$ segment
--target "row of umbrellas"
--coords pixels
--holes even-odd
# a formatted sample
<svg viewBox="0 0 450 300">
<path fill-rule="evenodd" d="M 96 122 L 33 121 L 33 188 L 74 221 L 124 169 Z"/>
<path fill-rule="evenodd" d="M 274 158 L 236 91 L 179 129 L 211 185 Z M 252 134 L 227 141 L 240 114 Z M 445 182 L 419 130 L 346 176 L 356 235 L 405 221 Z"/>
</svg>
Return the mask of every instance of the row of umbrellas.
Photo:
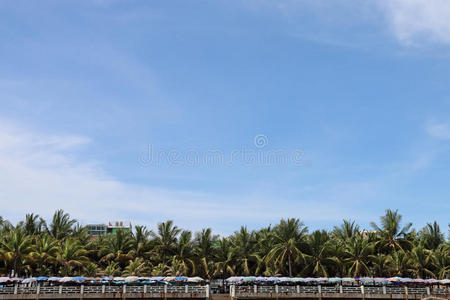
<svg viewBox="0 0 450 300">
<path fill-rule="evenodd" d="M 450 284 L 450 279 L 437 280 L 435 279 L 423 279 L 417 278 L 417 279 L 397 277 L 385 278 L 373 278 L 369 277 L 353 278 L 348 277 L 342 278 L 338 277 L 328 278 L 323 277 L 315 278 L 301 278 L 297 277 L 293 278 L 287 277 L 259 277 L 249 276 L 247 277 L 230 277 L 225 280 L 229 283 L 275 283 L 344 283 L 360 283 L 364 284 L 379 283 L 384 284 L 399 283 L 430 284 L 440 284 L 445 285 Z"/>
<path fill-rule="evenodd" d="M 84 277 L 79 276 L 75 277 L 38 277 L 26 278 L 24 279 L 20 278 L 0 277 L 0 283 L 20 283 L 47 282 L 72 283 L 130 283 L 134 282 L 151 283 L 158 283 L 156 282 L 166 283 L 179 282 L 200 283 L 205 280 L 200 277 L 186 277 L 182 276 L 174 277 L 164 277 L 160 276 L 156 277 L 139 277 L 135 276 L 121 277 Z"/>
</svg>

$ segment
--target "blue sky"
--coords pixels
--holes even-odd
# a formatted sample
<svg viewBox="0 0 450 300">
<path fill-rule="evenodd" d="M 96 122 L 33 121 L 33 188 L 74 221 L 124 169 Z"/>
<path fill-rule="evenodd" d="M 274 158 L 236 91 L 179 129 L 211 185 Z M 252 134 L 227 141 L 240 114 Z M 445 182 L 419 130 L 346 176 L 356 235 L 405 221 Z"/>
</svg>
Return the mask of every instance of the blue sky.
<svg viewBox="0 0 450 300">
<path fill-rule="evenodd" d="M 300 217 L 311 229 L 331 228 L 345 218 L 354 219 L 365 228 L 388 208 L 397 209 L 418 228 L 435 219 L 446 230 L 450 211 L 448 187 L 450 134 L 450 4 L 445 0 L 341 1 L 248 0 L 244 1 L 98 1 L 1 1 L 0 6 L 0 196 L 3 217 L 16 221 L 27 212 L 35 212 L 47 217 L 57 208 L 63 208 L 84 223 L 121 219 L 152 227 L 159 221 L 173 218 L 178 225 L 196 230 L 208 226 L 220 233 L 231 233 L 241 225 L 256 228 L 275 223 L 282 217 Z M 209 161 L 211 153 L 220 157 L 218 161 Z"/>
</svg>

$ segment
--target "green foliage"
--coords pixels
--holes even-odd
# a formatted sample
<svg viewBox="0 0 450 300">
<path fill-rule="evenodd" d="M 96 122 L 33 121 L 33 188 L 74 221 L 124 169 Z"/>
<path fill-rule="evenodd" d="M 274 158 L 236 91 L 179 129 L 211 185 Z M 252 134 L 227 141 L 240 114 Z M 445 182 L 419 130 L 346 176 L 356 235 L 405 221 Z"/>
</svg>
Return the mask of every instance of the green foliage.
<svg viewBox="0 0 450 300">
<path fill-rule="evenodd" d="M 29 214 L 15 226 L 0 216 L 0 276 L 50 276 L 54 275 L 69 276 L 77 275 L 92 276 L 197 276 L 223 279 L 235 275 L 274 276 L 322 276 L 326 277 L 341 276 L 396 276 L 444 279 L 450 276 L 450 246 L 436 221 L 418 230 L 412 229 L 410 223 L 402 225 L 402 217 L 397 210 L 387 210 L 379 224 L 371 223 L 373 231 L 363 230 L 355 221 L 345 220 L 331 231 L 317 230 L 310 233 L 302 221 L 294 218 L 281 220 L 278 224 L 257 230 L 249 230 L 245 225 L 229 236 L 221 237 L 214 235 L 211 228 L 204 229 L 194 234 L 190 231 L 179 228 L 170 220 L 158 224 L 155 232 L 143 226 L 135 226 L 133 233 L 121 230 L 102 236 L 90 236 L 87 230 L 62 210 L 57 210 L 49 224 L 38 215 Z"/>
</svg>

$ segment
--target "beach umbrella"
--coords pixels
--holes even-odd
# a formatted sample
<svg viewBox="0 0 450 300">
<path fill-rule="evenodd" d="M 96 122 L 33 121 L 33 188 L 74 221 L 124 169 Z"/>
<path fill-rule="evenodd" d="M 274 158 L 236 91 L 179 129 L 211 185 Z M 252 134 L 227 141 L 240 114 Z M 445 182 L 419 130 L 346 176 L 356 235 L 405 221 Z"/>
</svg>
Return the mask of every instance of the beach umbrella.
<svg viewBox="0 0 450 300">
<path fill-rule="evenodd" d="M 340 281 L 345 282 L 353 282 L 356 280 L 354 278 L 346 277 L 340 279 L 342 280 Z"/>
<path fill-rule="evenodd" d="M 0 277 L 0 283 L 5 283 L 10 281 L 10 278 L 8 277 Z"/>
<path fill-rule="evenodd" d="M 196 283 L 203 282 L 204 280 L 203 278 L 199 277 L 190 277 L 192 278 L 188 278 L 187 281 L 187 282 L 191 282 Z"/>
<path fill-rule="evenodd" d="M 308 278 L 304 278 L 304 282 L 314 282 L 317 280 L 315 278 L 307 277 Z"/>
<path fill-rule="evenodd" d="M 60 282 L 64 283 L 67 282 L 71 282 L 72 281 L 72 277 L 64 277 L 60 279 Z"/>
<path fill-rule="evenodd" d="M 76 277 L 72 277 L 72 281 L 79 283 L 81 283 L 87 280 L 85 279 L 87 278 L 78 276 Z"/>
<path fill-rule="evenodd" d="M 248 276 L 250 277 L 244 277 L 243 280 L 245 282 L 252 282 L 256 280 L 256 277 L 252 276 Z"/>
<path fill-rule="evenodd" d="M 417 283 L 421 283 L 422 284 L 427 282 L 423 279 L 418 278 L 416 279 L 412 279 L 412 282 Z"/>
<path fill-rule="evenodd" d="M 242 280 L 242 277 L 230 277 L 225 280 L 228 282 L 238 282 Z"/>
<path fill-rule="evenodd" d="M 58 282 L 62 279 L 59 277 L 49 277 L 47 280 L 47 281 Z"/>
<path fill-rule="evenodd" d="M 304 282 L 304 279 L 302 278 L 296 277 L 298 278 L 292 278 L 292 282 Z"/>
<path fill-rule="evenodd" d="M 164 277 L 158 276 L 154 277 L 150 277 L 150 280 L 156 281 L 160 281 L 164 280 Z"/>
<path fill-rule="evenodd" d="M 342 279 L 338 277 L 334 277 L 332 278 L 328 278 L 328 282 L 333 283 L 340 282 L 341 280 Z"/>
<path fill-rule="evenodd" d="M 48 277 L 40 276 L 42 277 L 37 277 L 36 280 L 39 281 L 47 281 L 48 279 Z"/>
<path fill-rule="evenodd" d="M 27 278 L 23 280 L 22 281 L 21 283 L 25 284 L 35 282 L 37 281 L 36 278 Z"/>
<path fill-rule="evenodd" d="M 114 281 L 118 282 L 119 281 L 123 281 L 126 279 L 123 277 L 114 277 L 113 280 Z"/>
<path fill-rule="evenodd" d="M 435 279 L 426 279 L 426 283 L 430 284 L 434 284 L 439 283 L 439 281 Z"/>
<path fill-rule="evenodd" d="M 173 279 L 178 282 L 182 282 L 187 281 L 188 277 L 182 276 L 178 276 Z"/>
<path fill-rule="evenodd" d="M 106 281 L 112 281 L 113 279 L 113 277 L 103 277 L 99 280 Z"/>
<path fill-rule="evenodd" d="M 163 280 L 168 282 L 172 282 L 175 281 L 175 277 L 173 276 L 167 276 L 169 277 L 164 277 L 164 279 Z"/>
<path fill-rule="evenodd" d="M 362 278 L 357 278 L 357 280 L 364 284 L 368 283 L 372 283 L 374 282 L 373 278 L 367 277 L 360 277 Z"/>
<path fill-rule="evenodd" d="M 126 277 L 124 281 L 127 282 L 134 282 L 138 281 L 138 277 L 136 276 L 130 276 Z"/>
<path fill-rule="evenodd" d="M 450 284 L 450 279 L 442 279 L 444 280 L 439 280 L 439 283 L 445 285 L 446 285 Z"/>
</svg>

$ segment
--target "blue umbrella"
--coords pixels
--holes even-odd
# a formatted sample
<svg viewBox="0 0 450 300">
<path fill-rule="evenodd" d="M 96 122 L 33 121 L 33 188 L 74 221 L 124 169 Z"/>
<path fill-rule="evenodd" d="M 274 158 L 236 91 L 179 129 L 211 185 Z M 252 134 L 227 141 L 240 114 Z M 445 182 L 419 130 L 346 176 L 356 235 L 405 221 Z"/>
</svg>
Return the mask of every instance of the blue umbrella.
<svg viewBox="0 0 450 300">
<path fill-rule="evenodd" d="M 40 277 L 37 277 L 36 280 L 39 281 L 47 281 L 48 279 L 48 277 L 42 277 L 44 276 Z"/>
<path fill-rule="evenodd" d="M 87 279 L 84 277 L 74 277 L 73 276 L 72 281 L 76 282 L 80 282 L 80 283 L 85 281 Z"/>
<path fill-rule="evenodd" d="M 183 276 L 178 276 L 180 277 L 175 277 L 175 281 L 187 281 L 188 278 Z"/>
</svg>

